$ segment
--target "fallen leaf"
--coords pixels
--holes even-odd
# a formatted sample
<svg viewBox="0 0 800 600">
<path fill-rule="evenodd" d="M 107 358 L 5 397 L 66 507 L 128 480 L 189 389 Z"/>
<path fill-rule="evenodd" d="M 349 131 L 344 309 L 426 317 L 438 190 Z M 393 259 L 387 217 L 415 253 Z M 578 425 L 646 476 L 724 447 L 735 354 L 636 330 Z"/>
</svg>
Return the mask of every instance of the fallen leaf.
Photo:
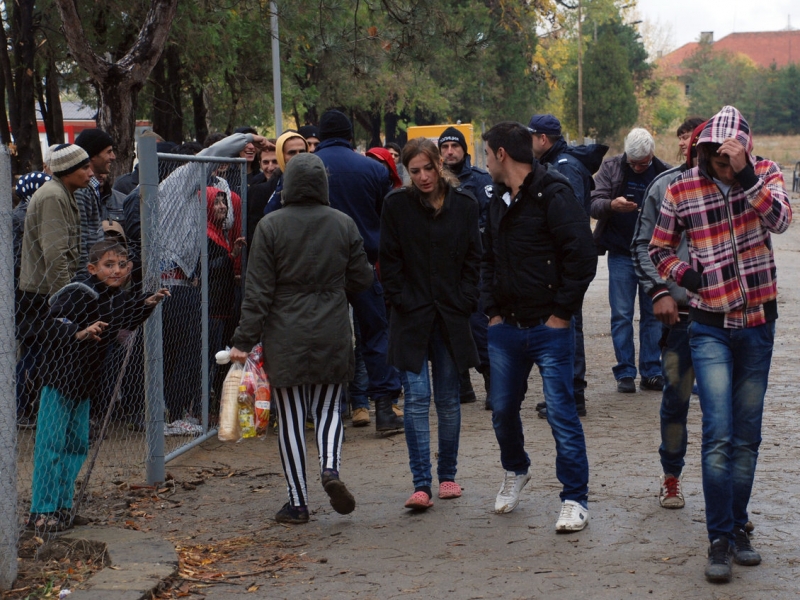
<svg viewBox="0 0 800 600">
<path fill-rule="evenodd" d="M 250 585 L 252 586 L 248 587 L 246 591 L 249 592 L 254 592 L 258 590 L 260 586 L 256 585 Z"/>
</svg>

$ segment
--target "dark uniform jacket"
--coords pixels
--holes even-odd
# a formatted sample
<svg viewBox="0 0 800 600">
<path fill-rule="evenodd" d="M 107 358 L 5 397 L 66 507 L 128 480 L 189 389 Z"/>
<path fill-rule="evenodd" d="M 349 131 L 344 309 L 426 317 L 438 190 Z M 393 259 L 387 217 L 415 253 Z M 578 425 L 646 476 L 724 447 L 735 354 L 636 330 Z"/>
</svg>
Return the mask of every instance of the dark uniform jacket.
<svg viewBox="0 0 800 600">
<path fill-rule="evenodd" d="M 404 371 L 420 372 L 434 321 L 439 319 L 451 352 L 460 372 L 480 364 L 469 322 L 470 315 L 477 309 L 481 243 L 478 225 L 478 204 L 472 195 L 460 187 L 449 189 L 439 214 L 423 202 L 413 188 L 400 188 L 390 193 L 385 200 L 382 216 L 380 258 L 382 281 L 386 298 L 391 305 L 389 337 L 389 363 Z"/>
<path fill-rule="evenodd" d="M 502 197 L 509 189 L 498 185 L 490 204 L 487 241 L 482 260 L 483 304 L 488 317 L 500 316 L 515 320 L 522 326 L 535 325 L 552 315 L 567 320 L 580 309 L 584 295 L 596 272 L 597 258 L 588 219 L 576 199 L 567 179 L 551 167 L 547 168 L 534 161 L 531 173 L 526 177 L 519 193 L 508 207 Z"/>
</svg>

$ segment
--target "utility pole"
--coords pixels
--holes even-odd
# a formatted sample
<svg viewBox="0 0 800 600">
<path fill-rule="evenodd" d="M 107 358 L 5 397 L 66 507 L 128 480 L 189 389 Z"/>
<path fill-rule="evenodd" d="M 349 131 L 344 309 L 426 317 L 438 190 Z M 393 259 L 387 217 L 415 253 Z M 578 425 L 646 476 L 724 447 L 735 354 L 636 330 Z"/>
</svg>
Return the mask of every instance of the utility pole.
<svg viewBox="0 0 800 600">
<path fill-rule="evenodd" d="M 274 110 L 276 138 L 282 134 L 282 99 L 281 82 L 280 59 L 279 40 L 278 17 L 277 6 L 275 1 L 270 1 L 271 23 L 273 80 Z"/>
<path fill-rule="evenodd" d="M 582 7 L 581 0 L 578 0 L 578 87 L 578 145 L 584 145 L 583 104 L 583 82 L 582 59 Z"/>
</svg>

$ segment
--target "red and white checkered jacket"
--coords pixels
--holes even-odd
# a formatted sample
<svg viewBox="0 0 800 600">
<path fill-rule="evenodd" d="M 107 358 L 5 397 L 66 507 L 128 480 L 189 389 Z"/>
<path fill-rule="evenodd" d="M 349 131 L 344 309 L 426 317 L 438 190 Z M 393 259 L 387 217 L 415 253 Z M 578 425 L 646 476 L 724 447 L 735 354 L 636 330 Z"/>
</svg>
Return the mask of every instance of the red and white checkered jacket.
<svg viewBox="0 0 800 600">
<path fill-rule="evenodd" d="M 649 247 L 650 257 L 664 279 L 670 278 L 689 290 L 690 306 L 701 311 L 720 314 L 720 322 L 726 329 L 758 326 L 770 320 L 770 312 L 777 314 L 774 304 L 777 295 L 776 270 L 769 232 L 783 233 L 791 223 L 792 213 L 780 167 L 771 160 L 753 158 L 749 127 L 736 108 L 726 107 L 710 120 L 698 139 L 698 143 L 720 143 L 731 137 L 738 139 L 748 151 L 748 165 L 736 176 L 736 180 L 726 195 L 701 164 L 678 177 L 667 190 Z M 690 263 L 680 260 L 676 253 L 681 235 L 685 230 L 689 246 Z M 766 303 L 772 303 L 772 311 L 765 311 Z"/>
</svg>

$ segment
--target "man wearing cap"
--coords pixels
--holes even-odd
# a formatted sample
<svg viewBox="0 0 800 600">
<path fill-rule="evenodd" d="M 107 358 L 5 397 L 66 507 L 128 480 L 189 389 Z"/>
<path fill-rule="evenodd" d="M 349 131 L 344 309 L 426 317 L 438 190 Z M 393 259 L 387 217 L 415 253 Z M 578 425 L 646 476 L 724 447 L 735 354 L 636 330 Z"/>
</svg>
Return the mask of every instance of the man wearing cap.
<svg viewBox="0 0 800 600">
<path fill-rule="evenodd" d="M 319 128 L 314 125 L 305 125 L 298 128 L 298 132 L 306 141 L 308 145 L 308 152 L 314 153 L 320 142 L 319 133 Z"/>
<path fill-rule="evenodd" d="M 111 165 L 116 158 L 113 148 L 113 140 L 104 130 L 97 128 L 83 130 L 75 140 L 75 144 L 85 150 L 89 157 L 92 170 L 94 175 L 91 179 L 89 185 L 75 193 L 81 217 L 81 250 L 79 271 L 85 270 L 88 262 L 89 251 L 92 246 L 104 239 L 101 222 L 107 217 L 107 212 L 101 201 L 99 176 L 107 176 L 110 172 Z"/>
<path fill-rule="evenodd" d="M 662 392 L 663 378 L 661 371 L 659 342 L 661 335 L 661 324 L 654 318 L 652 301 L 641 286 L 634 270 L 630 249 L 639 210 L 643 203 L 646 189 L 656 176 L 668 170 L 669 166 L 654 156 L 655 143 L 650 133 L 641 128 L 634 128 L 626 136 L 624 144 L 625 152 L 604 162 L 595 178 L 596 189 L 591 193 L 591 216 L 598 220 L 593 234 L 599 255 L 608 252 L 609 302 L 611 310 L 611 335 L 617 363 L 612 369 L 619 393 L 636 393 L 635 379 L 637 372 L 634 341 L 634 306 L 638 294 L 640 315 L 639 330 L 640 347 L 638 367 L 641 389 Z"/>
<path fill-rule="evenodd" d="M 18 338 L 42 340 L 41 326 L 45 321 L 48 297 L 69 283 L 79 268 L 81 237 L 81 215 L 75 196 L 76 191 L 89 185 L 92 173 L 89 156 L 81 147 L 71 144 L 62 144 L 52 147 L 49 161 L 53 177 L 39 188 L 32 196 L 26 216 L 22 243 L 18 303 L 18 311 L 21 316 L 18 325 Z"/>
<path fill-rule="evenodd" d="M 470 192 L 479 203 L 479 224 L 482 233 L 484 232 L 489 202 L 492 192 L 492 178 L 487 172 L 471 165 L 465 137 L 461 131 L 451 126 L 444 130 L 438 140 L 438 145 L 445 167 L 459 179 L 462 188 Z M 474 340 L 478 349 L 481 364 L 477 370 L 483 375 L 486 389 L 485 409 L 491 410 L 490 393 L 490 369 L 487 346 L 487 330 L 488 320 L 480 307 L 472 316 L 470 321 Z M 469 376 L 469 370 L 460 375 L 460 403 L 474 402 L 476 398 Z"/>
<path fill-rule="evenodd" d="M 550 165 L 569 180 L 577 201 L 584 209 L 588 217 L 590 213 L 591 191 L 595 188 L 592 176 L 600 167 L 603 157 L 608 150 L 607 146 L 595 144 L 587 146 L 569 147 L 562 136 L 560 121 L 553 114 L 535 114 L 530 118 L 529 127 L 532 135 L 534 157 L 544 166 Z M 582 307 L 572 316 L 575 333 L 574 383 L 574 396 L 577 410 L 580 417 L 585 415 L 586 366 L 582 314 Z M 540 418 L 546 418 L 546 401 L 536 405 Z"/>
<path fill-rule="evenodd" d="M 388 170 L 383 164 L 354 152 L 351 147 L 352 124 L 347 116 L 336 110 L 329 110 L 322 115 L 319 128 L 320 143 L 315 152 L 323 162 L 328 173 L 330 205 L 351 217 L 355 222 L 364 241 L 364 247 L 371 265 L 375 265 L 379 256 L 380 216 L 384 197 L 393 188 Z M 347 294 L 359 327 L 362 343 L 362 354 L 369 377 L 368 395 L 375 400 L 376 428 L 379 432 L 403 428 L 403 421 L 394 411 L 392 405 L 399 396 L 401 385 L 398 372 L 387 363 L 388 343 L 388 324 L 382 286 L 376 275 L 370 289 L 357 294 Z"/>
</svg>

